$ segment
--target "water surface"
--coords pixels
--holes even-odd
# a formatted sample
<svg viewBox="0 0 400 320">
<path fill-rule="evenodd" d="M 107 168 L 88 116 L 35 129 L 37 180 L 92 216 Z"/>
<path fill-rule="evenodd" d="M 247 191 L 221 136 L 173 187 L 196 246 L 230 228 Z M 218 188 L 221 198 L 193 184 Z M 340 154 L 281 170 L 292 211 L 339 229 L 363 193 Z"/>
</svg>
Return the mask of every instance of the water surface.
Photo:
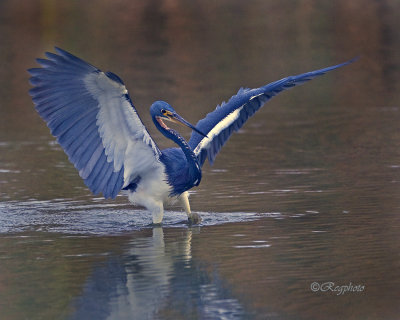
<svg viewBox="0 0 400 320">
<path fill-rule="evenodd" d="M 400 144 L 399 53 L 397 1 L 364 2 L 360 1 L 311 2 L 287 1 L 218 1 L 184 2 L 158 1 L 74 2 L 28 1 L 21 3 L 2 1 L 0 5 L 0 205 L 0 312 L 4 319 L 396 319 L 400 313 L 399 246 Z M 35 65 L 34 60 L 55 45 L 69 50 L 101 68 L 115 72 L 124 80 L 141 117 L 160 147 L 173 146 L 155 130 L 147 109 L 154 100 L 164 99 L 193 124 L 224 100 L 228 100 L 241 86 L 256 87 L 283 77 L 338 63 L 360 55 L 360 61 L 275 97 L 225 145 L 213 166 L 205 164 L 202 184 L 191 192 L 191 208 L 203 216 L 202 225 L 188 226 L 180 207 L 167 208 L 163 227 L 151 228 L 151 217 L 143 208 L 133 207 L 123 195 L 110 202 L 90 193 L 34 109 L 27 92 L 29 87 L 26 69 Z M 333 288 L 344 286 L 352 292 L 341 293 Z M 187 139 L 190 132 L 181 131 Z"/>
</svg>

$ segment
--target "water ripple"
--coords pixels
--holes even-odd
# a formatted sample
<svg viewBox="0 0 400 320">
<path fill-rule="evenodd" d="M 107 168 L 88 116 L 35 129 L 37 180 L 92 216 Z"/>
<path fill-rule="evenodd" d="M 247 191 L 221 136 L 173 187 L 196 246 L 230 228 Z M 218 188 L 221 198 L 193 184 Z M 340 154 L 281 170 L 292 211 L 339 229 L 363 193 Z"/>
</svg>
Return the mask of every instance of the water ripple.
<svg viewBox="0 0 400 320">
<path fill-rule="evenodd" d="M 12 201 L 0 203 L 0 233 L 11 233 L 27 231 L 39 231 L 72 234 L 90 234 L 94 235 L 115 234 L 123 233 L 150 227 L 151 223 L 151 214 L 147 211 L 143 209 L 138 209 L 130 205 L 90 203 L 78 201 L 72 201 L 60 199 L 57 201 L 40 201 L 36 200 L 26 201 Z M 229 223 L 259 220 L 264 217 L 278 218 L 282 215 L 278 213 L 231 212 L 227 213 L 207 212 L 198 212 L 202 217 L 202 222 L 199 226 L 208 226 Z M 163 227 L 182 227 L 187 226 L 186 221 L 186 213 L 179 211 L 167 210 L 165 213 Z"/>
</svg>

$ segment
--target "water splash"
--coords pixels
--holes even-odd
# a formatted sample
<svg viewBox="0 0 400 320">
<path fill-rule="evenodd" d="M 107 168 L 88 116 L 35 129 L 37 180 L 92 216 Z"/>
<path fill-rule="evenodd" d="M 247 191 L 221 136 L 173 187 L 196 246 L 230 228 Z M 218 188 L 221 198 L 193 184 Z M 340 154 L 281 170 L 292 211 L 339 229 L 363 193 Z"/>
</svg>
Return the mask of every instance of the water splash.
<svg viewBox="0 0 400 320">
<path fill-rule="evenodd" d="M 16 201 L 0 202 L 0 233 L 11 233 L 29 231 L 37 231 L 73 234 L 88 234 L 93 235 L 118 234 L 151 227 L 151 214 L 144 209 L 138 209 L 130 205 L 90 203 L 82 201 L 71 201 L 63 199 L 49 201 Z M 258 220 L 265 217 L 280 218 L 280 213 L 265 213 L 231 212 L 226 213 L 210 212 L 198 212 L 203 219 L 200 226 L 209 226 L 221 224 Z M 163 228 L 183 227 L 187 226 L 186 213 L 179 211 L 167 210 L 164 215 Z"/>
</svg>

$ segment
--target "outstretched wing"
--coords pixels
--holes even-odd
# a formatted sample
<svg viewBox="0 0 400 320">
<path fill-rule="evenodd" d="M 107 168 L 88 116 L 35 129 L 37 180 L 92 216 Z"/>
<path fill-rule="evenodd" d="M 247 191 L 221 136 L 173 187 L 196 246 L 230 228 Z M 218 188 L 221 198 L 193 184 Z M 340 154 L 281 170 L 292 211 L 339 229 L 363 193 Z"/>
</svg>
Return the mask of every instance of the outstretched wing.
<svg viewBox="0 0 400 320">
<path fill-rule="evenodd" d="M 46 52 L 47 59 L 36 59 L 43 68 L 35 68 L 27 70 L 32 76 L 29 81 L 35 87 L 29 91 L 37 111 L 46 122 L 51 131 L 68 156 L 91 191 L 95 194 L 102 192 L 105 198 L 115 198 L 119 191 L 128 185 L 142 174 L 155 167 L 162 165 L 159 160 L 160 151 L 150 136 L 140 119 L 131 101 L 127 91 L 121 79 L 113 73 L 104 72 L 63 50 L 55 48 L 57 54 Z"/>
<path fill-rule="evenodd" d="M 204 137 L 194 131 L 192 132 L 189 144 L 202 166 L 207 157 L 211 165 L 222 147 L 234 131 L 238 131 L 248 119 L 270 99 L 274 96 L 282 91 L 301 84 L 327 72 L 349 64 L 355 60 L 354 59 L 347 62 L 322 69 L 294 76 L 290 76 L 256 89 L 240 89 L 227 103 L 223 103 L 196 124 L 196 128 L 205 133 L 208 137 Z"/>
</svg>

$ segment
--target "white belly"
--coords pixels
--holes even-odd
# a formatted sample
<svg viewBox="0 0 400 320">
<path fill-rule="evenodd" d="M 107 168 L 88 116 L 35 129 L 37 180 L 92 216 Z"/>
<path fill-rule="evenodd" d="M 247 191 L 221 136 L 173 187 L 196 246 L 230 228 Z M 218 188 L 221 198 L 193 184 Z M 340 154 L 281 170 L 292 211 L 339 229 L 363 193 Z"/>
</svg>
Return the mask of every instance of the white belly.
<svg viewBox="0 0 400 320">
<path fill-rule="evenodd" d="M 158 207 L 169 201 L 169 195 L 172 191 L 172 187 L 166 182 L 167 180 L 165 173 L 160 170 L 155 170 L 142 177 L 135 191 L 134 192 L 128 191 L 128 195 L 130 202 L 139 205 L 146 207 L 148 210 L 153 211 L 154 207 Z"/>
</svg>

